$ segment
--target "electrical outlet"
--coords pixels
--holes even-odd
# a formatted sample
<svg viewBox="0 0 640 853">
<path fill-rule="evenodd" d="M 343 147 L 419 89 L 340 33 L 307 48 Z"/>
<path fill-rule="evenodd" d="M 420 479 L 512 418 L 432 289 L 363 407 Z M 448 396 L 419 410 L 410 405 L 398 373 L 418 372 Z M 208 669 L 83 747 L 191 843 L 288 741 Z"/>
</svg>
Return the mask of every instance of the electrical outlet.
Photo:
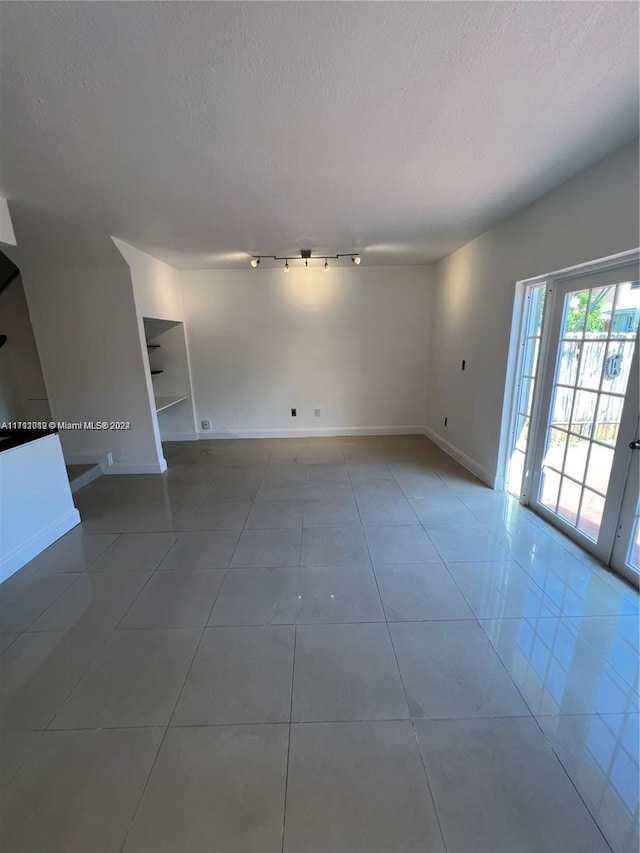
<svg viewBox="0 0 640 853">
<path fill-rule="evenodd" d="M 201 422 L 201 426 L 202 430 L 210 430 L 211 428 L 211 421 L 209 420 L 202 420 Z"/>
<path fill-rule="evenodd" d="M 296 417 L 297 415 L 297 410 L 296 408 L 292 408 L 291 411 L 291 417 Z"/>
<path fill-rule="evenodd" d="M 444 422 L 444 426 L 447 427 L 448 418 L 446 417 L 445 416 Z"/>
<path fill-rule="evenodd" d="M 321 409 L 319 408 L 315 408 L 314 411 L 314 416 L 316 417 L 320 417 L 321 415 Z"/>
</svg>

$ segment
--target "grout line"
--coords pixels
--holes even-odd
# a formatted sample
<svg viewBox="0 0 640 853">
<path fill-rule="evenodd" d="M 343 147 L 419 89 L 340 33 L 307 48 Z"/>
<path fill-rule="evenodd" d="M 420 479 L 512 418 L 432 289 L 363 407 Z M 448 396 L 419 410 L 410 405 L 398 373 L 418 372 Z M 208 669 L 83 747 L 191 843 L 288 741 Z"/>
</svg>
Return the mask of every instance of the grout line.
<svg viewBox="0 0 640 853">
<path fill-rule="evenodd" d="M 285 780 L 283 808 L 283 819 L 282 840 L 281 851 L 284 853 L 284 849 L 286 825 L 286 812 L 288 789 L 288 783 L 292 724 L 292 716 L 295 674 L 295 666 L 297 639 L 297 625 L 294 628 L 294 641 L 292 665 L 291 690 L 288 735 L 287 754 Z"/>
</svg>

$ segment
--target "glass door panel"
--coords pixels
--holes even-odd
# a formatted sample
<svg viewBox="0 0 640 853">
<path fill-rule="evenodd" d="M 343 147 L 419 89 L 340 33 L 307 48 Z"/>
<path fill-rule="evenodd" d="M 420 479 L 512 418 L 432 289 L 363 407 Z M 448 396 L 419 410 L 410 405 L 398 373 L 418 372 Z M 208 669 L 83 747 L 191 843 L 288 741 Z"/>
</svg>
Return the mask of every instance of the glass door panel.
<svg viewBox="0 0 640 853">
<path fill-rule="evenodd" d="M 556 281 L 549 285 L 546 298 L 545 335 L 541 342 L 544 353 L 541 369 L 541 400 L 538 424 L 527 425 L 534 434 L 526 465 L 531 471 L 531 504 L 579 541 L 592 544 L 591 551 L 610 560 L 622 496 L 625 473 L 621 456 L 628 452 L 630 410 L 634 405 L 629 396 L 637 400 L 637 388 L 628 393 L 630 386 L 636 384 L 637 336 L 640 319 L 640 284 L 637 262 L 588 276 Z M 635 525 L 634 536 L 639 536 L 637 487 L 625 535 L 629 543 L 631 520 Z M 630 552 L 637 556 L 638 546 L 633 546 Z"/>
</svg>

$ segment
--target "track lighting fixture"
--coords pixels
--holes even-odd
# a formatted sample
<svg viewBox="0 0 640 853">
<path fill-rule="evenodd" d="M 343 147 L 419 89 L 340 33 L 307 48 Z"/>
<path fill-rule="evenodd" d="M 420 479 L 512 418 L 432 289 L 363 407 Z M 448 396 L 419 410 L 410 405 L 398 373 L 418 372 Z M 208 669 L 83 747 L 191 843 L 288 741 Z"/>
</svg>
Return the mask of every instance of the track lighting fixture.
<svg viewBox="0 0 640 853">
<path fill-rule="evenodd" d="M 328 258 L 337 259 L 344 257 L 350 257 L 352 262 L 358 266 L 361 262 L 361 258 L 359 253 L 341 253 L 331 256 L 313 255 L 311 249 L 302 249 L 300 252 L 300 259 L 304 261 L 306 269 L 309 267 L 309 260 L 321 260 L 324 256 L 324 270 L 329 271 Z M 290 271 L 290 266 L 288 262 L 288 257 L 272 255 L 257 255 L 252 257 L 250 263 L 252 268 L 257 268 L 262 258 L 279 261 L 284 260 L 285 262 L 284 269 L 285 273 Z"/>
</svg>

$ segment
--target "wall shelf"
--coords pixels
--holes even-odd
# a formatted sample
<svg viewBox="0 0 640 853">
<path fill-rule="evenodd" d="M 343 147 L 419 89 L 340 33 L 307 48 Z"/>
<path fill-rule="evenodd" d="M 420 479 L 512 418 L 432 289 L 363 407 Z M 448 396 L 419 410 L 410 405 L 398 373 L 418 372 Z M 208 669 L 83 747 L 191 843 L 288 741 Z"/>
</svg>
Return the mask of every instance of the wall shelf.
<svg viewBox="0 0 640 853">
<path fill-rule="evenodd" d="M 160 412 L 185 400 L 188 399 L 188 395 L 184 395 L 180 396 L 156 396 L 155 399 L 156 412 Z"/>
</svg>

